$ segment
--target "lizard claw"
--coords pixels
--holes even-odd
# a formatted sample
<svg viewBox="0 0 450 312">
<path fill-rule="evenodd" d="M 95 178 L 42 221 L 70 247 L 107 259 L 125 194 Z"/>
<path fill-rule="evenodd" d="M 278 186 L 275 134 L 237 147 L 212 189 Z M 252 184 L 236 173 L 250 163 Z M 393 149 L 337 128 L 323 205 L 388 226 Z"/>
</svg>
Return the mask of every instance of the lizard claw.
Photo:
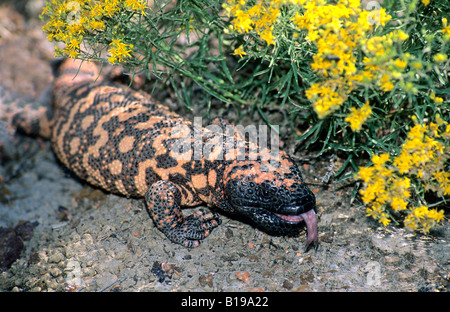
<svg viewBox="0 0 450 312">
<path fill-rule="evenodd" d="M 187 217 L 180 223 L 173 227 L 163 229 L 164 234 L 170 239 L 174 242 L 184 245 L 186 247 L 191 248 L 199 246 L 201 240 L 205 238 L 210 234 L 211 230 L 215 228 L 221 224 L 221 220 L 214 214 L 209 212 L 205 214 L 205 211 L 200 210 Z"/>
</svg>

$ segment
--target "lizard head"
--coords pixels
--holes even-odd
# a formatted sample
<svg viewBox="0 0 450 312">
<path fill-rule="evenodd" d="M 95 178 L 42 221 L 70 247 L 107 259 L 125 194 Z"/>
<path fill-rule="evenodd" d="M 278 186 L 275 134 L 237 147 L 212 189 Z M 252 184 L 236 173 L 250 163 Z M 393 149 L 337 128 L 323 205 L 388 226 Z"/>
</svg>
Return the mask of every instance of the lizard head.
<svg viewBox="0 0 450 312">
<path fill-rule="evenodd" d="M 318 242 L 317 227 L 317 220 L 315 210 L 315 196 L 309 189 L 302 179 L 300 171 L 294 161 L 284 152 L 280 152 L 280 157 L 278 161 L 274 162 L 259 160 L 251 161 L 247 160 L 241 161 L 234 161 L 228 164 L 224 172 L 224 193 L 225 199 L 233 211 L 249 218 L 264 230 L 272 233 L 287 234 L 294 233 L 306 225 L 308 233 L 305 249 L 312 243 L 316 246 Z"/>
</svg>

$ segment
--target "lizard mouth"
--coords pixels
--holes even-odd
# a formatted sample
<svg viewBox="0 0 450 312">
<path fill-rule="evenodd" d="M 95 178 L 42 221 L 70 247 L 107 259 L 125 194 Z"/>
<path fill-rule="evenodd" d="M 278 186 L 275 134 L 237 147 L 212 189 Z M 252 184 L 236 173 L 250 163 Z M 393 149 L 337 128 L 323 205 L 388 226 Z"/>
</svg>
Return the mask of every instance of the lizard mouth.
<svg viewBox="0 0 450 312">
<path fill-rule="evenodd" d="M 292 223 L 296 223 L 305 222 L 307 229 L 307 240 L 305 246 L 305 250 L 309 250 L 308 249 L 312 242 L 316 249 L 318 244 L 317 221 L 317 217 L 314 208 L 304 213 L 294 215 L 274 213 L 275 216 L 286 222 Z"/>
<path fill-rule="evenodd" d="M 307 238 L 304 249 L 307 251 L 312 244 L 316 250 L 317 249 L 318 243 L 317 218 L 315 210 L 311 207 L 308 211 L 304 212 L 304 206 L 289 206 L 279 207 L 276 212 L 254 205 L 236 205 L 236 210 L 247 216 L 267 230 L 273 230 L 279 233 L 285 233 L 285 230 L 301 228 L 303 221 L 306 226 L 307 232 Z"/>
<path fill-rule="evenodd" d="M 304 218 L 300 215 L 286 215 L 282 214 L 274 213 L 277 217 L 287 222 L 298 223 L 304 221 Z"/>
</svg>

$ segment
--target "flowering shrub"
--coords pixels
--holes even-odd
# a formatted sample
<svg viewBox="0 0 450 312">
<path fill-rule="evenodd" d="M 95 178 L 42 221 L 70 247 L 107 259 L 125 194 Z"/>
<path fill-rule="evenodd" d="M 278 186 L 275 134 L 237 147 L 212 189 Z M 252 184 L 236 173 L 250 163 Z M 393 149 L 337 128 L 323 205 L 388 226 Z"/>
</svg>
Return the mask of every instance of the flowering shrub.
<svg viewBox="0 0 450 312">
<path fill-rule="evenodd" d="M 81 55 L 82 52 L 86 52 L 81 49 L 81 44 L 85 39 L 87 43 L 98 47 L 98 43 L 104 43 L 109 40 L 109 56 L 108 60 L 113 64 L 122 62 L 131 56 L 130 54 L 134 47 L 132 38 L 127 38 L 126 34 L 134 17 L 143 15 L 147 6 L 139 0 L 107 0 L 103 1 L 83 0 L 75 0 L 71 1 L 59 0 L 52 0 L 51 2 L 47 2 L 43 10 L 42 14 L 49 19 L 42 29 L 47 35 L 48 40 L 52 41 L 65 43 L 65 49 L 55 47 L 55 55 L 59 56 L 63 55 L 72 58 L 76 58 L 82 56 L 94 58 L 94 55 L 85 54 Z M 102 51 L 100 47 L 97 52 Z"/>
<path fill-rule="evenodd" d="M 120 64 L 136 71 L 152 72 L 172 85 L 177 95 L 190 107 L 194 86 L 198 84 L 204 92 L 203 100 L 208 103 L 214 98 L 237 106 L 257 110 L 266 122 L 272 124 L 266 109 L 287 107 L 296 138 L 306 147 L 319 147 L 318 154 L 339 153 L 345 160 L 335 176 L 340 179 L 355 177 L 364 183 L 359 193 L 369 215 L 385 226 L 392 222 L 426 233 L 445 217 L 442 208 L 449 205 L 450 185 L 449 66 L 450 27 L 447 18 L 450 14 L 450 2 L 446 0 L 363 1 L 355 0 L 179 0 L 175 4 L 168 0 L 153 1 L 152 7 L 140 0 L 53 0 L 45 5 L 43 16 L 46 22 L 44 28 L 49 40 L 64 43 L 64 47 L 56 47 L 56 54 L 76 58 L 107 61 Z"/>
<path fill-rule="evenodd" d="M 416 123 L 409 132 L 399 154 L 393 158 L 387 153 L 371 156 L 373 166 L 360 168 L 357 176 L 365 183 L 364 188 L 360 191 L 363 201 L 367 206 L 367 214 L 385 225 L 389 224 L 393 213 L 409 210 L 404 222 L 407 227 L 427 233 L 433 225 L 442 220 L 444 216 L 443 210 L 430 209 L 423 205 L 418 206 L 414 203 L 425 203 L 424 195 L 425 191 L 433 191 L 440 197 L 450 195 L 450 173 L 446 167 L 450 158 L 450 125 L 437 114 L 437 124 L 432 122 L 424 125 L 417 123 L 417 119 L 413 118 Z M 415 197 L 413 200 L 411 190 L 415 191 Z"/>
</svg>

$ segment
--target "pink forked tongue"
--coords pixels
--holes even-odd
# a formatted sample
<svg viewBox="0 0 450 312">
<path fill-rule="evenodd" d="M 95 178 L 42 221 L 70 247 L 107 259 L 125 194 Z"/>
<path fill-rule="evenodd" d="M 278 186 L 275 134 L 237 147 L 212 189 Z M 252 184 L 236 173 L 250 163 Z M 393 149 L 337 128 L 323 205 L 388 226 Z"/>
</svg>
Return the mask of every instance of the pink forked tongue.
<svg viewBox="0 0 450 312">
<path fill-rule="evenodd" d="M 308 211 L 299 215 L 289 215 L 275 214 L 280 218 L 286 221 L 291 222 L 299 222 L 303 221 L 306 223 L 307 231 L 307 240 L 305 246 L 305 251 L 307 251 L 311 243 L 313 243 L 314 247 L 317 248 L 318 244 L 317 221 L 316 212 L 312 209 Z"/>
<path fill-rule="evenodd" d="M 312 209 L 307 212 L 300 215 L 303 219 L 306 224 L 307 230 L 307 240 L 305 246 L 305 251 L 307 251 L 310 244 L 313 243 L 315 249 L 317 248 L 318 244 L 317 222 L 316 212 Z"/>
</svg>

